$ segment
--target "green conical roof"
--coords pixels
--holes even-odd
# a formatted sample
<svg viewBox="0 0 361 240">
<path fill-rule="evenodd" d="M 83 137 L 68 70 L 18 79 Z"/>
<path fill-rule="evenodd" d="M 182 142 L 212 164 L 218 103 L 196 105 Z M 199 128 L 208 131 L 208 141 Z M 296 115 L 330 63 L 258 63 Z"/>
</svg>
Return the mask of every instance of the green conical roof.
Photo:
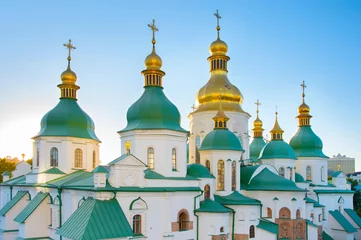
<svg viewBox="0 0 361 240">
<path fill-rule="evenodd" d="M 41 127 L 40 131 L 34 138 L 42 136 L 65 136 L 92 139 L 100 142 L 96 135 L 94 131 L 95 127 L 93 120 L 82 110 L 78 104 L 76 99 L 66 98 L 61 98 L 58 104 L 43 117 L 41 121 Z"/>
<path fill-rule="evenodd" d="M 161 86 L 145 86 L 144 89 L 145 89 L 141 97 L 133 104 L 129 107 L 127 114 L 127 127 L 118 132 L 142 129 L 165 129 L 177 131 L 186 132 L 180 125 L 180 114 L 177 108 L 165 95 Z"/>
<path fill-rule="evenodd" d="M 260 153 L 266 144 L 266 143 L 262 137 L 257 137 L 256 139 L 255 137 L 250 145 L 250 157 L 254 162 L 258 161 L 258 160 Z"/>
<path fill-rule="evenodd" d="M 243 149 L 240 141 L 236 135 L 227 129 L 214 129 L 206 135 L 206 136 L 202 142 L 201 146 L 199 150 L 227 150 L 240 151 L 244 151 L 244 149 Z"/>
<path fill-rule="evenodd" d="M 314 133 L 311 127 L 312 126 L 300 126 L 298 129 L 297 133 L 294 135 L 290 141 L 290 145 L 294 150 L 297 157 L 315 157 L 328 158 L 327 156 L 323 154 L 322 150 L 323 146 L 322 140 Z"/>
<path fill-rule="evenodd" d="M 260 158 L 261 160 L 270 159 L 280 158 L 293 159 L 297 160 L 297 158 L 294 151 L 290 145 L 284 141 L 283 140 L 275 139 L 266 144 L 264 148 L 262 150 L 260 154 Z"/>
</svg>

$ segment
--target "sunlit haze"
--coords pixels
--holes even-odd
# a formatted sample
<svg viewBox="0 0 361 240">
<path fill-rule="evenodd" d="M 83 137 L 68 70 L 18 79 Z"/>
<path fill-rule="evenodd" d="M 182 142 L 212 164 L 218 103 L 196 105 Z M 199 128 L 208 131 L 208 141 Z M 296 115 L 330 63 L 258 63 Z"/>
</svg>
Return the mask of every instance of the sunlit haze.
<svg viewBox="0 0 361 240">
<path fill-rule="evenodd" d="M 166 72 L 163 82 L 165 94 L 178 108 L 182 116 L 182 126 L 189 130 L 187 117 L 195 100 L 196 92 L 209 80 L 208 46 L 216 37 L 216 19 L 213 14 L 217 8 L 220 14 L 221 38 L 228 44 L 230 60 L 228 66 L 230 81 L 239 88 L 244 97 L 243 109 L 252 115 L 249 125 L 251 131 L 256 109 L 255 103 L 258 98 L 261 102 L 260 115 L 267 133 L 273 126 L 276 106 L 279 113 L 279 122 L 284 131 L 284 137 L 287 142 L 297 132 L 297 108 L 302 102 L 300 85 L 304 79 L 307 85 L 305 99 L 311 110 L 313 131 L 323 140 L 325 154 L 331 157 L 338 153 L 356 158 L 356 170 L 361 170 L 361 154 L 359 147 L 361 111 L 359 105 L 361 101 L 361 2 L 357 0 L 343 1 L 320 0 L 316 1 L 267 1 L 113 1 L 0 1 L 1 52 L 0 63 L 1 76 L 0 127 L 0 157 L 11 156 L 20 158 L 23 152 L 28 159 L 32 157 L 32 138 L 40 129 L 40 119 L 59 102 L 60 90 L 56 87 L 60 82 L 60 75 L 66 68 L 67 49 L 62 45 L 71 39 L 76 48 L 72 55 L 72 70 L 78 75 L 78 103 L 94 120 L 96 134 L 102 142 L 100 149 L 100 158 L 103 164 L 109 162 L 120 155 L 120 141 L 117 132 L 126 126 L 126 115 L 128 107 L 139 98 L 143 90 L 143 77 L 140 73 L 144 68 L 143 60 L 151 51 L 151 32 L 147 25 L 154 19 L 159 30 L 156 34 L 156 49 L 163 62 L 162 70 Z"/>
</svg>

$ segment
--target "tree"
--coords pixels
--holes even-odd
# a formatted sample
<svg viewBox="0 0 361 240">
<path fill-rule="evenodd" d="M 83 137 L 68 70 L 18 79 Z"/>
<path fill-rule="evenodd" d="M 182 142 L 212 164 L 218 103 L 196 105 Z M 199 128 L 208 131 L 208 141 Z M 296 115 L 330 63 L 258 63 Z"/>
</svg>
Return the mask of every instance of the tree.
<svg viewBox="0 0 361 240">
<path fill-rule="evenodd" d="M 353 203 L 355 212 L 361 217 L 361 194 L 360 190 L 356 189 L 356 186 L 358 186 L 358 181 L 350 178 L 348 178 L 347 181 L 350 182 L 351 182 L 351 190 L 355 191 L 353 198 Z"/>
<path fill-rule="evenodd" d="M 15 166 L 17 165 L 13 162 L 11 162 L 7 161 L 4 157 L 4 159 L 0 159 L 0 183 L 3 182 L 3 177 L 2 175 L 4 171 L 8 171 L 10 174 L 14 169 L 15 171 Z"/>
</svg>

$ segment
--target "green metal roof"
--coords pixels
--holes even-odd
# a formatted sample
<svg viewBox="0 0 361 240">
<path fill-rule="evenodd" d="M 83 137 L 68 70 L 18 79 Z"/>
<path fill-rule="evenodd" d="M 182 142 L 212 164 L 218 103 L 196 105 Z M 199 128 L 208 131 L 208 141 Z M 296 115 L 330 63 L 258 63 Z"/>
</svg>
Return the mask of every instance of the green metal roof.
<svg viewBox="0 0 361 240">
<path fill-rule="evenodd" d="M 36 138 L 42 136 L 66 136 L 82 138 L 88 139 L 92 139 L 100 142 L 96 135 L 94 131 L 95 127 L 93 120 L 82 110 L 78 104 L 76 99 L 62 98 L 59 102 L 54 108 L 44 115 L 41 121 L 41 128 L 39 133 L 32 138 Z"/>
<path fill-rule="evenodd" d="M 24 223 L 25 221 L 36 209 L 49 195 L 48 193 L 39 192 L 27 205 L 15 218 L 14 221 L 18 222 L 19 223 Z"/>
<path fill-rule="evenodd" d="M 15 178 L 11 178 L 7 181 L 0 184 L 1 185 L 14 185 L 26 183 L 26 177 L 27 176 L 23 175 Z"/>
<path fill-rule="evenodd" d="M 131 156 L 138 160 L 140 162 L 145 166 L 147 166 L 146 164 L 142 162 L 139 158 L 136 157 L 132 154 L 124 154 L 122 155 L 109 163 L 108 162 L 109 167 L 111 165 L 113 165 L 118 162 L 125 159 L 126 157 Z"/>
<path fill-rule="evenodd" d="M 317 228 L 320 227 L 311 221 L 307 219 L 306 218 L 306 222 L 307 224 Z"/>
<path fill-rule="evenodd" d="M 333 238 L 324 231 L 323 231 L 322 235 L 322 239 L 325 240 L 333 240 Z"/>
<path fill-rule="evenodd" d="M 300 126 L 298 129 L 297 133 L 292 137 L 290 141 L 290 145 L 294 150 L 297 157 L 313 157 L 328 158 L 327 156 L 323 154 L 322 150 L 323 146 L 323 144 L 321 140 L 313 131 L 311 127 L 312 126 Z"/>
<path fill-rule="evenodd" d="M 180 126 L 181 117 L 177 108 L 165 95 L 162 87 L 156 86 L 145 86 L 144 91 L 141 97 L 134 103 L 129 107 L 127 114 L 127 126 L 122 130 L 117 133 L 133 130 L 148 129 L 165 129 L 183 132 L 188 132 Z"/>
<path fill-rule="evenodd" d="M 60 187 L 65 186 L 72 183 L 80 181 L 84 179 L 92 177 L 93 175 L 92 173 L 86 172 L 82 170 L 80 170 L 56 179 L 50 181 L 45 184 L 51 186 Z"/>
<path fill-rule="evenodd" d="M 243 195 L 237 191 L 234 191 L 234 192 L 226 196 L 224 196 L 214 195 L 215 200 L 223 205 L 262 205 L 260 201 L 255 199 L 250 198 Z"/>
<path fill-rule="evenodd" d="M 263 138 L 264 137 L 255 137 L 250 145 L 250 157 L 253 161 L 257 162 L 259 157 L 262 150 L 266 144 L 266 143 Z"/>
<path fill-rule="evenodd" d="M 333 173 L 332 173 L 331 177 L 333 178 L 337 177 L 342 174 L 344 173 L 341 171 L 337 171 Z"/>
<path fill-rule="evenodd" d="M 344 209 L 344 210 L 352 219 L 361 229 L 361 219 L 355 211 L 351 209 Z"/>
<path fill-rule="evenodd" d="M 257 224 L 257 228 L 259 228 L 272 233 L 274 234 L 278 234 L 278 224 L 272 222 L 265 219 L 261 218 L 258 225 Z"/>
<path fill-rule="evenodd" d="M 191 164 L 187 165 L 187 175 L 190 176 L 197 178 L 215 178 L 209 171 L 206 167 L 200 164 L 194 163 L 195 164 Z"/>
<path fill-rule="evenodd" d="M 223 206 L 223 205 L 217 202 L 213 201 L 209 199 L 206 199 L 200 202 L 200 208 L 197 209 L 196 212 L 201 212 L 218 213 L 225 213 L 232 212 L 232 210 Z"/>
<path fill-rule="evenodd" d="M 14 197 L 8 202 L 6 204 L 0 211 L 0 216 L 5 216 L 5 214 L 15 206 L 28 192 L 26 191 L 18 191 Z"/>
<path fill-rule="evenodd" d="M 273 140 L 268 143 L 265 146 L 261 151 L 259 159 L 262 160 L 279 158 L 280 159 L 292 159 L 297 160 L 297 158 L 294 151 L 290 145 L 284 141 L 282 140 Z"/>
<path fill-rule="evenodd" d="M 198 180 L 198 178 L 188 175 L 187 175 L 184 177 L 166 177 L 152 170 L 148 169 L 146 169 L 145 171 L 144 169 L 145 177 L 146 179 L 161 180 Z"/>
<path fill-rule="evenodd" d="M 295 182 L 297 183 L 301 182 L 305 182 L 305 181 L 301 174 L 297 173 L 295 173 Z"/>
<path fill-rule="evenodd" d="M 104 201 L 88 198 L 68 219 L 57 232 L 58 235 L 75 240 L 90 240 L 114 238 L 121 238 L 134 236 L 133 232 L 121 207 L 116 199 L 108 200 Z"/>
<path fill-rule="evenodd" d="M 109 171 L 103 166 L 99 165 L 91 172 L 94 173 L 109 173 Z"/>
<path fill-rule="evenodd" d="M 357 231 L 352 225 L 338 210 L 333 210 L 335 211 L 329 211 L 329 212 L 334 218 L 342 227 L 346 232 L 350 233 L 357 232 Z"/>
<path fill-rule="evenodd" d="M 254 173 L 261 165 L 256 165 L 252 166 L 242 166 L 241 169 L 241 184 L 249 184 L 249 182 Z"/>
<path fill-rule="evenodd" d="M 305 200 L 306 203 L 310 203 L 313 204 L 314 207 L 325 207 L 325 206 L 319 203 L 315 200 L 308 197 L 306 197 L 302 200 Z"/>
<path fill-rule="evenodd" d="M 243 177 L 243 173 L 245 168 L 241 168 L 241 188 L 250 191 L 300 191 L 304 192 L 305 190 L 297 187 L 297 185 L 292 181 L 278 175 L 272 172 L 267 168 L 265 168 L 254 177 L 251 180 L 249 184 L 246 184 L 246 181 L 242 180 Z"/>
<path fill-rule="evenodd" d="M 41 173 L 52 174 L 66 174 L 60 170 L 56 167 L 52 167 L 52 168 L 46 170 Z"/>
<path fill-rule="evenodd" d="M 327 189 L 315 189 L 313 190 L 315 193 L 322 194 L 339 193 L 348 194 L 354 194 L 354 191 L 350 190 L 334 189 L 331 190 Z"/>
<path fill-rule="evenodd" d="M 2 174 L 2 176 L 10 176 L 10 173 L 9 172 L 5 170 Z"/>
<path fill-rule="evenodd" d="M 206 135 L 207 136 L 203 139 L 200 149 L 199 147 L 199 151 L 206 150 L 225 150 L 240 151 L 244 152 L 244 150 L 238 137 L 233 133 L 227 129 L 214 129 Z"/>
</svg>

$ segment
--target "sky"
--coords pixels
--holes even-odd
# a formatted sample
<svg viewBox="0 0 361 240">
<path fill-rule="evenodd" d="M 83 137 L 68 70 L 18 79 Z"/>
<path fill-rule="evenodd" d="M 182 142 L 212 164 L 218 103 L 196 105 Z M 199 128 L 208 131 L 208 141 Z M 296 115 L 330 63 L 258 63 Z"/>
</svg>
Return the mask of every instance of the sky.
<svg viewBox="0 0 361 240">
<path fill-rule="evenodd" d="M 361 170 L 360 132 L 361 72 L 361 1 L 312 0 L 296 1 L 281 0 L 197 1 L 108 1 L 13 1 L 0 1 L 0 29 L 1 33 L 0 82 L 0 157 L 10 156 L 19 158 L 23 152 L 26 158 L 32 158 L 32 138 L 40 129 L 40 119 L 59 102 L 60 90 L 56 87 L 60 82 L 60 75 L 66 68 L 67 49 L 62 45 L 71 39 L 76 48 L 72 54 L 72 70 L 78 75 L 78 104 L 94 119 L 96 134 L 101 139 L 100 160 L 106 164 L 120 155 L 120 141 L 117 132 L 126 126 L 126 114 L 128 107 L 139 98 L 143 91 L 143 77 L 140 73 L 144 68 L 144 59 L 151 51 L 151 30 L 146 26 L 154 19 L 159 30 L 156 34 L 156 48 L 163 61 L 162 70 L 166 72 L 163 82 L 165 94 L 179 108 L 183 127 L 189 129 L 187 116 L 195 99 L 196 93 L 209 80 L 209 44 L 216 39 L 216 19 L 213 14 L 218 8 L 220 16 L 221 38 L 228 44 L 230 60 L 228 66 L 230 81 L 239 88 L 244 97 L 243 109 L 252 115 L 249 124 L 250 130 L 255 114 L 257 98 L 261 101 L 260 114 L 266 133 L 273 127 L 275 110 L 277 105 L 279 122 L 284 131 L 284 138 L 287 142 L 297 132 L 297 109 L 301 102 L 302 89 L 300 85 L 304 79 L 306 83 L 306 102 L 311 109 L 313 131 L 323 140 L 325 154 L 331 157 L 339 153 L 356 158 L 356 170 Z"/>
</svg>

